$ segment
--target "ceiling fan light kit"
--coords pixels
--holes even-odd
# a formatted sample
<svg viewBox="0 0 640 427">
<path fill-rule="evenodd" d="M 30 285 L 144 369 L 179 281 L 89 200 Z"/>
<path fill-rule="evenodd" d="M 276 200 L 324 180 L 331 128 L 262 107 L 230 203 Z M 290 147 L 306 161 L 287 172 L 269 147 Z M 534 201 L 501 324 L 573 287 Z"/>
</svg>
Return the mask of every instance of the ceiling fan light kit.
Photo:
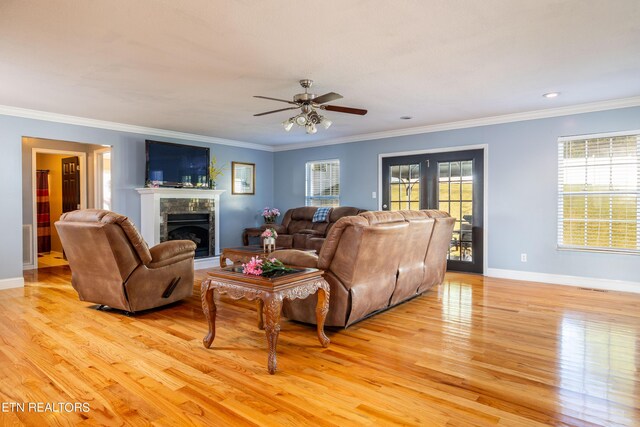
<svg viewBox="0 0 640 427">
<path fill-rule="evenodd" d="M 301 114 L 295 117 L 295 123 L 300 126 L 304 126 L 306 125 L 308 121 L 304 113 Z"/>
<path fill-rule="evenodd" d="M 293 126 L 294 125 L 294 121 L 293 118 L 291 118 L 286 120 L 281 124 L 283 124 L 285 131 L 289 132 Z"/>
<path fill-rule="evenodd" d="M 324 110 L 350 114 L 365 115 L 367 110 L 330 105 L 324 105 L 328 102 L 342 98 L 342 96 L 334 92 L 330 92 L 320 96 L 308 92 L 308 88 L 312 87 L 313 81 L 308 79 L 302 79 L 299 84 L 305 89 L 304 93 L 294 95 L 293 101 L 263 96 L 255 96 L 253 97 L 287 103 L 296 106 L 256 114 L 253 116 L 261 116 L 278 112 L 290 110 L 301 109 L 301 113 L 282 122 L 285 131 L 289 132 L 292 128 L 294 124 L 305 128 L 307 134 L 314 134 L 318 131 L 316 125 L 321 124 L 326 130 L 334 123 L 329 119 L 318 113 L 318 110 Z"/>
</svg>

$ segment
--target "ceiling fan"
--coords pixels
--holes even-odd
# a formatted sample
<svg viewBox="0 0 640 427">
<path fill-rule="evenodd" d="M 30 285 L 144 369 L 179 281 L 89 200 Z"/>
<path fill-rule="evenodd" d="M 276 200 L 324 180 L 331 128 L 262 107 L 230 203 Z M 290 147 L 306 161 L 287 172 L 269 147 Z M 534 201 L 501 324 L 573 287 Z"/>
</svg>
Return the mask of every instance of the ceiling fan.
<svg viewBox="0 0 640 427">
<path fill-rule="evenodd" d="M 308 79 L 304 79 L 299 82 L 304 89 L 304 93 L 295 94 L 292 101 L 264 96 L 253 96 L 256 98 L 264 99 L 288 103 L 296 106 L 279 109 L 253 115 L 255 116 L 261 116 L 289 110 L 301 109 L 301 113 L 286 120 L 282 123 L 286 131 L 290 131 L 294 124 L 305 127 L 307 134 L 313 134 L 317 132 L 316 124 L 321 124 L 327 129 L 331 126 L 332 121 L 325 117 L 319 114 L 317 110 L 324 110 L 350 114 L 365 115 L 368 110 L 332 105 L 327 105 L 326 103 L 343 98 L 341 95 L 334 92 L 330 92 L 320 96 L 308 92 L 308 89 L 313 85 L 313 81 Z"/>
</svg>

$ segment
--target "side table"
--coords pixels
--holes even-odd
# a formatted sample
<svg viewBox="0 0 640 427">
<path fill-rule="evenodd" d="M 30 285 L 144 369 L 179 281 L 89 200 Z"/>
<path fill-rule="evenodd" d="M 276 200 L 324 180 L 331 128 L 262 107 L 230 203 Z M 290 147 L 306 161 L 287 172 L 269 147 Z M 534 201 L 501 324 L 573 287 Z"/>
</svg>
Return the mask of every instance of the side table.
<svg viewBox="0 0 640 427">
<path fill-rule="evenodd" d="M 249 243 L 249 238 L 252 237 L 260 237 L 260 236 L 264 230 L 263 228 L 245 228 L 243 232 L 242 237 L 243 245 L 248 247 Z"/>
<path fill-rule="evenodd" d="M 210 277 L 202 281 L 201 290 L 202 308 L 208 322 L 209 330 L 203 341 L 204 347 L 209 349 L 215 337 L 215 323 L 217 309 L 214 300 L 214 289 L 220 294 L 227 294 L 233 299 L 258 300 L 258 327 L 265 330 L 268 346 L 268 373 L 275 374 L 277 367 L 276 349 L 280 328 L 280 317 L 284 299 L 303 299 L 317 292 L 318 300 L 316 308 L 317 330 L 318 339 L 323 347 L 327 347 L 330 341 L 324 332 L 324 324 L 329 307 L 330 289 L 328 283 L 322 277 L 323 271 L 316 269 L 297 269 L 293 272 L 273 278 L 243 275 L 240 267 L 228 267 L 215 269 L 208 273 Z"/>
</svg>

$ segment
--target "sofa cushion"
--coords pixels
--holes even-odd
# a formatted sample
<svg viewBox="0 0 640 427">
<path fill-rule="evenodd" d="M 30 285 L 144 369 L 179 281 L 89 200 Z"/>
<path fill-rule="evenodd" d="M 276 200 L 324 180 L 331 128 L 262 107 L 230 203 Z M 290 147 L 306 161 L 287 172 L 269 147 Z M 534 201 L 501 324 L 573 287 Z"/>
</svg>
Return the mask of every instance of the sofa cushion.
<svg viewBox="0 0 640 427">
<path fill-rule="evenodd" d="M 297 249 L 305 249 L 307 240 L 307 239 L 312 235 L 308 234 L 297 233 L 292 235 L 293 238 L 292 243 L 292 248 Z"/>
<path fill-rule="evenodd" d="M 293 244 L 293 236 L 291 235 L 287 235 L 279 234 L 276 240 L 276 245 L 277 247 L 288 248 L 292 248 Z"/>
<path fill-rule="evenodd" d="M 296 221 L 301 220 L 311 222 L 315 213 L 318 208 L 316 207 L 310 207 L 301 207 L 292 209 L 291 216 L 291 220 Z"/>
</svg>

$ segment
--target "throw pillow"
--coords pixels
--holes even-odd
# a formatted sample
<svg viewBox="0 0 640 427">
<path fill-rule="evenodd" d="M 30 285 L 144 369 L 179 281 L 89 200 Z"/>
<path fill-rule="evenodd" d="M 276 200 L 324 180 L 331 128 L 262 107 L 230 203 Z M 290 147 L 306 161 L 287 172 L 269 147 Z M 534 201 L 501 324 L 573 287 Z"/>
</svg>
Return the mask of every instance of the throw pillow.
<svg viewBox="0 0 640 427">
<path fill-rule="evenodd" d="M 313 222 L 315 223 L 320 222 L 328 222 L 329 214 L 332 208 L 328 207 L 321 207 L 317 209 L 317 210 L 314 214 L 312 221 Z"/>
</svg>

